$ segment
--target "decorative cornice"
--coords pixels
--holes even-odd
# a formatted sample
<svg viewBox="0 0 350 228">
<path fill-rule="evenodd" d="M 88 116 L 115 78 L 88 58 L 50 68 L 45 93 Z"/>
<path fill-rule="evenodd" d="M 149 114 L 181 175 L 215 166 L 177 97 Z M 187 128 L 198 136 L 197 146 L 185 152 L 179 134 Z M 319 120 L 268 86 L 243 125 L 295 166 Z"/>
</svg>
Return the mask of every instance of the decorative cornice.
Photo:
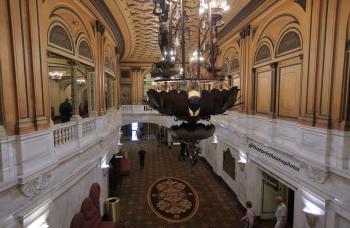
<svg viewBox="0 0 350 228">
<path fill-rule="evenodd" d="M 141 71 L 141 67 L 131 67 L 131 71 Z"/>
<path fill-rule="evenodd" d="M 255 10 L 263 3 L 266 1 L 264 0 L 252 0 L 230 21 L 218 34 L 218 39 L 220 39 L 224 37 L 226 35 L 233 29 L 243 20 Z"/>
<path fill-rule="evenodd" d="M 101 14 L 107 23 L 110 27 L 113 33 L 117 40 L 118 44 L 119 53 L 121 57 L 124 55 L 125 47 L 125 43 L 124 38 L 119 27 L 112 14 L 104 2 L 105 1 L 99 0 L 90 0 L 91 2 L 95 7 Z"/>
<path fill-rule="evenodd" d="M 243 39 L 248 36 L 250 36 L 251 33 L 250 28 L 251 28 L 250 25 L 248 25 L 244 27 L 240 32 L 240 38 Z"/>
</svg>

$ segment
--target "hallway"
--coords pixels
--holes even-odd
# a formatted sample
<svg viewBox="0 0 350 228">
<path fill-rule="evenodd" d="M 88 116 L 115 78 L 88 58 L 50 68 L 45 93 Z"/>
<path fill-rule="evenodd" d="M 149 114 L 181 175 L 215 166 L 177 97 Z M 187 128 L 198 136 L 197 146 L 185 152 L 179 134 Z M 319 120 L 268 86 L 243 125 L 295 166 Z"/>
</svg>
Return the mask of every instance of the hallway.
<svg viewBox="0 0 350 228">
<path fill-rule="evenodd" d="M 123 179 L 120 196 L 121 200 L 121 227 L 128 227 L 132 228 L 147 227 L 157 228 L 164 227 L 184 227 L 182 228 L 199 227 L 243 227 L 244 223 L 239 221 L 243 214 L 243 211 L 236 200 L 232 196 L 214 176 L 209 167 L 203 162 L 199 162 L 195 168 L 195 176 L 190 175 L 190 161 L 178 161 L 179 150 L 179 146 L 175 146 L 171 149 L 164 145 L 157 147 L 157 141 L 143 141 L 139 144 L 136 142 L 125 142 L 123 148 L 129 152 L 129 158 L 132 164 L 131 172 L 129 176 Z M 156 216 L 150 208 L 147 202 L 147 192 L 149 187 L 158 179 L 163 177 L 174 177 L 182 179 L 191 184 L 198 194 L 199 200 L 199 208 L 195 215 L 190 219 L 184 222 L 178 223 L 171 223 Z M 141 145 L 146 149 L 145 169 L 141 170 L 138 163 L 138 151 Z"/>
</svg>

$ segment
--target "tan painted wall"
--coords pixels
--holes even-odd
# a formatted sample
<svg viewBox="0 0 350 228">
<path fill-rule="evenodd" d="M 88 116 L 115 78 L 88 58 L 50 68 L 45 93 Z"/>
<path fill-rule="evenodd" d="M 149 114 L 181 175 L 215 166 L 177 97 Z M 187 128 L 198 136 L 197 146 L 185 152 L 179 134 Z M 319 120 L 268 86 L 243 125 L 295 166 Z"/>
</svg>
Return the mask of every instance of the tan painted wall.
<svg viewBox="0 0 350 228">
<path fill-rule="evenodd" d="M 97 110 L 100 115 L 105 114 L 104 81 L 104 74 L 107 69 L 105 65 L 105 56 L 109 57 L 113 64 L 114 69 L 107 70 L 113 72 L 114 79 L 119 81 L 119 71 L 118 64 L 119 58 L 114 50 L 118 45 L 109 26 L 98 11 L 92 5 L 90 1 L 54 0 L 41 1 L 37 0 L 5 0 L 0 2 L 0 13 L 5 17 L 0 23 L 0 44 L 1 48 L 0 59 L 1 97 L 3 101 L 3 120 L 7 135 L 27 133 L 48 128 L 50 124 L 49 83 L 47 57 L 48 52 L 77 61 L 91 67 L 96 77 L 96 98 Z M 48 34 L 54 24 L 62 26 L 69 35 L 73 49 L 71 52 L 48 44 Z M 79 46 L 82 41 L 86 41 L 89 45 L 92 52 L 92 61 L 79 55 Z M 118 101 L 118 83 L 113 83 L 116 92 L 110 93 L 116 97 L 112 100 Z M 97 19 L 101 23 L 102 30 L 97 28 L 96 23 Z M 112 103 L 117 106 L 116 102 Z"/>
<path fill-rule="evenodd" d="M 289 0 L 274 1 L 266 1 L 270 6 L 263 12 L 259 14 L 254 12 L 241 22 L 239 26 L 220 40 L 220 57 L 217 63 L 220 67 L 226 62 L 230 63 L 236 57 L 239 61 L 239 81 L 241 89 L 243 106 L 242 112 L 266 115 L 274 118 L 281 118 L 309 125 L 349 130 L 349 66 L 345 64 L 346 44 L 349 39 L 349 26 L 350 2 L 345 0 L 307 0 L 305 9 L 295 1 Z M 283 54 L 278 54 L 278 49 L 285 34 L 293 30 L 299 36 L 301 44 L 299 48 L 294 49 Z M 262 61 L 256 61 L 256 55 L 258 50 L 263 44 L 267 45 L 270 51 L 270 57 Z M 256 12 L 260 11 L 266 5 L 262 5 Z M 238 72 L 228 72 L 228 75 L 233 75 Z"/>
</svg>

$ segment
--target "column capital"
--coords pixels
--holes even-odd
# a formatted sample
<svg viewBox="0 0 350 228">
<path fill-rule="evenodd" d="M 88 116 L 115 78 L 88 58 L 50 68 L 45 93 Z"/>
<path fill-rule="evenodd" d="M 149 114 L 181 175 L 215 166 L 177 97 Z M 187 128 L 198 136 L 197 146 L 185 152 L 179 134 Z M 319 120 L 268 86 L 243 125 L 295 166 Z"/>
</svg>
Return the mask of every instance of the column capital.
<svg viewBox="0 0 350 228">
<path fill-rule="evenodd" d="M 274 62 L 270 64 L 270 66 L 273 70 L 277 70 L 276 69 L 278 65 L 278 62 Z"/>
<path fill-rule="evenodd" d="M 240 38 L 243 39 L 244 39 L 248 36 L 250 36 L 250 26 L 249 24 L 243 28 L 240 32 Z"/>
<path fill-rule="evenodd" d="M 96 30 L 101 36 L 104 35 L 105 31 L 105 28 L 102 23 L 98 20 L 96 20 Z"/>
<path fill-rule="evenodd" d="M 77 66 L 81 63 L 79 61 L 75 60 L 68 60 L 67 63 L 72 66 Z"/>
<path fill-rule="evenodd" d="M 131 67 L 131 71 L 141 71 L 141 67 Z"/>
<path fill-rule="evenodd" d="M 95 72 L 95 68 L 90 66 L 86 66 L 88 67 L 86 68 L 88 73 Z"/>
</svg>

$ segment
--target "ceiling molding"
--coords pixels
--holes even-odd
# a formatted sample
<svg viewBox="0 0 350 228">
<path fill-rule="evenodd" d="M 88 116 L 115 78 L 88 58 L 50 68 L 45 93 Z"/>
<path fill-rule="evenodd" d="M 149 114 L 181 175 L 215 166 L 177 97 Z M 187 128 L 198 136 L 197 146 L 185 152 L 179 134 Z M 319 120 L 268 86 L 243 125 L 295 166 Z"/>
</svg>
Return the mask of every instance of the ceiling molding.
<svg viewBox="0 0 350 228">
<path fill-rule="evenodd" d="M 222 39 L 224 37 L 241 22 L 248 16 L 258 8 L 261 4 L 265 2 L 265 0 L 251 0 L 233 19 L 227 23 L 227 24 L 218 34 L 218 40 Z"/>
<path fill-rule="evenodd" d="M 110 27 L 113 33 L 117 40 L 118 44 L 118 50 L 121 57 L 124 55 L 125 49 L 125 43 L 124 38 L 120 29 L 115 19 L 110 11 L 104 2 L 105 1 L 99 0 L 90 0 L 91 2 L 99 12 L 100 12 L 104 19 Z"/>
</svg>

